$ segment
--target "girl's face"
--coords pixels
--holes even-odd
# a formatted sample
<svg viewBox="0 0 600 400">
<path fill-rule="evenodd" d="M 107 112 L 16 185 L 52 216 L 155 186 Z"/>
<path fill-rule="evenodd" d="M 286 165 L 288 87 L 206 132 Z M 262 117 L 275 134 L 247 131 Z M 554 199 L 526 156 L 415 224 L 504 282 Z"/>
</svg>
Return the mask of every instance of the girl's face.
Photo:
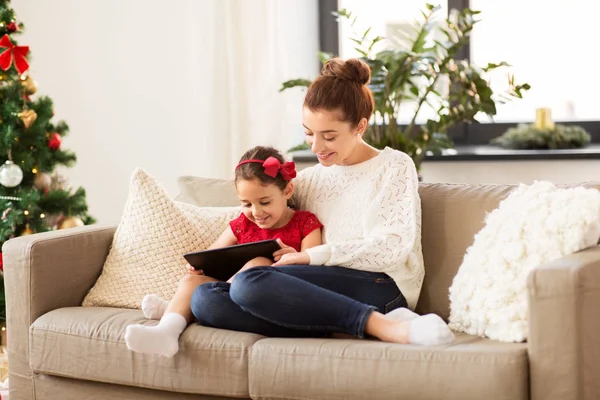
<svg viewBox="0 0 600 400">
<path fill-rule="evenodd" d="M 313 111 L 305 107 L 303 109 L 303 125 L 305 129 L 305 140 L 311 147 L 311 151 L 316 154 L 320 163 L 325 166 L 338 165 L 348 165 L 352 164 L 352 157 L 356 155 L 358 147 L 363 145 L 362 136 L 367 126 L 367 120 L 363 119 L 357 126 L 353 128 L 350 123 L 340 121 L 338 113 L 324 110 Z"/>
<path fill-rule="evenodd" d="M 243 212 L 248 219 L 257 225 L 262 229 L 270 229 L 279 228 L 285 225 L 289 211 L 287 204 L 293 193 L 293 185 L 291 181 L 283 191 L 274 184 L 264 184 L 257 179 L 247 180 L 241 179 L 236 184 L 237 195 L 242 204 Z"/>
</svg>

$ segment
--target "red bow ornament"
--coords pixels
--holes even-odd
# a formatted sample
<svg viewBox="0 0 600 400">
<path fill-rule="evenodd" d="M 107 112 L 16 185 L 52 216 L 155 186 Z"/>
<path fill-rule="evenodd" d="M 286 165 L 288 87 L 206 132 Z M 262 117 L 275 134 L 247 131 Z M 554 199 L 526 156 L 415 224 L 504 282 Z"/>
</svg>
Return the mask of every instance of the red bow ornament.
<svg viewBox="0 0 600 400">
<path fill-rule="evenodd" d="M 284 162 L 282 165 L 277 158 L 271 156 L 266 159 L 263 163 L 264 170 L 265 174 L 273 178 L 277 177 L 277 173 L 280 173 L 284 180 L 288 181 L 296 177 L 295 162 Z"/>
<path fill-rule="evenodd" d="M 5 72 L 9 69 L 14 59 L 15 67 L 20 75 L 30 69 L 26 57 L 29 51 L 29 46 L 15 46 L 11 41 L 8 35 L 6 33 L 0 40 L 0 48 L 6 48 L 0 55 L 0 66 Z"/>
</svg>

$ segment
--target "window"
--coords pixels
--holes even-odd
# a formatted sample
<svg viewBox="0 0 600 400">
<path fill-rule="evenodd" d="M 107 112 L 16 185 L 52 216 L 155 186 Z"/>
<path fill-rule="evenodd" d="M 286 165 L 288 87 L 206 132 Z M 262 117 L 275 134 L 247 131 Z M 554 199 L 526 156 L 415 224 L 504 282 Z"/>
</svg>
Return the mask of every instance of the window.
<svg viewBox="0 0 600 400">
<path fill-rule="evenodd" d="M 595 51 L 596 44 L 592 38 L 597 38 L 597 21 L 600 10 L 600 3 L 596 0 L 571 0 L 567 3 L 553 3 L 542 0 L 505 0 L 501 1 L 471 0 L 471 7 L 482 12 L 480 21 L 473 30 L 470 49 L 472 61 L 477 65 L 484 65 L 495 60 L 505 60 L 514 66 L 510 69 L 520 81 L 526 81 L 533 87 L 522 100 L 498 106 L 497 122 L 510 122 L 533 121 L 536 107 L 551 107 L 553 119 L 559 121 L 600 120 L 600 111 L 597 100 L 600 89 L 600 83 L 591 60 Z M 492 89 L 501 89 L 506 81 L 503 76 L 491 76 Z"/>
<path fill-rule="evenodd" d="M 368 2 L 361 0 L 338 0 L 339 9 L 346 9 L 358 16 L 355 24 L 351 28 L 350 23 L 339 23 L 339 30 L 340 39 L 339 48 L 339 55 L 343 58 L 361 57 L 355 49 L 355 44 L 350 38 L 363 34 L 370 27 L 369 36 L 400 37 L 396 32 L 410 32 L 411 24 L 418 19 L 422 19 L 421 12 L 430 1 L 426 0 L 372 0 Z M 412 119 L 417 108 L 417 103 L 405 101 L 400 110 L 397 121 L 402 124 L 408 124 Z M 437 113 L 430 107 L 423 107 L 419 113 L 416 123 L 425 123 L 426 119 L 433 118 Z M 441 23 L 448 13 L 447 2 L 444 2 L 437 14 L 442 17 L 433 23 Z M 395 45 L 388 41 L 382 41 L 375 46 L 374 51 L 378 51 Z M 444 82 L 439 82 L 439 90 L 443 91 Z M 427 40 L 441 40 L 441 37 L 431 37 Z M 358 34 L 353 34 L 353 30 Z"/>
<path fill-rule="evenodd" d="M 392 36 L 395 31 L 406 31 L 407 25 L 420 18 L 420 11 L 425 9 L 425 4 L 431 2 L 426 0 L 373 0 L 369 1 L 359 0 L 338 0 L 338 5 L 340 9 L 345 8 L 358 16 L 355 27 L 358 32 L 364 32 L 367 28 L 371 27 L 370 34 L 374 36 L 378 35 L 388 37 Z M 359 57 L 361 55 L 354 50 L 355 45 L 349 38 L 351 34 L 350 24 L 344 23 L 339 26 L 340 43 L 339 50 L 339 55 L 343 58 Z M 447 15 L 447 2 L 441 5 L 440 15 Z"/>
<path fill-rule="evenodd" d="M 578 123 L 590 132 L 594 142 L 600 142 L 600 108 L 596 99 L 600 92 L 600 80 L 595 72 L 594 51 L 597 37 L 595 20 L 600 13 L 600 3 L 595 0 L 571 0 L 567 5 L 538 0 L 505 0 L 500 2 L 484 0 L 450 0 L 441 2 L 442 14 L 446 14 L 448 9 L 469 7 L 481 11 L 480 21 L 472 32 L 470 44 L 466 48 L 463 57 L 468 58 L 477 65 L 484 66 L 489 62 L 506 61 L 513 65 L 509 70 L 519 83 L 528 82 L 532 87 L 522 98 L 506 104 L 497 104 L 497 114 L 492 122 L 485 115 L 480 120 L 482 124 L 466 125 L 454 128 L 450 133 L 457 144 L 482 144 L 505 131 L 507 127 L 523 122 L 532 122 L 535 118 L 535 109 L 541 107 L 550 107 L 554 121 L 565 123 Z M 344 7 L 358 16 L 356 27 L 371 27 L 374 34 L 386 36 L 395 29 L 399 29 L 418 18 L 425 3 L 441 3 L 424 0 L 320 0 L 321 38 L 322 50 L 332 52 L 344 58 L 357 56 L 349 39 L 349 28 L 345 23 L 338 25 L 331 12 Z M 489 75 L 493 89 L 500 91 L 506 86 L 507 70 L 503 69 L 495 75 Z M 406 115 L 400 114 L 399 123 L 405 123 Z"/>
</svg>

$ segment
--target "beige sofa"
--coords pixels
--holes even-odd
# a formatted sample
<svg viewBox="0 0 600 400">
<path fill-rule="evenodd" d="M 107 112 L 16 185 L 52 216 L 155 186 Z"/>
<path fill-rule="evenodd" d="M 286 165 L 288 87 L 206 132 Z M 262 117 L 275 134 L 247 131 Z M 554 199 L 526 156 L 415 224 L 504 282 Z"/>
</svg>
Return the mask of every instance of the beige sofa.
<svg viewBox="0 0 600 400">
<path fill-rule="evenodd" d="M 181 337 L 181 351 L 171 359 L 132 353 L 127 350 L 123 338 L 126 325 L 144 320 L 139 310 L 78 307 L 99 275 L 113 236 L 114 228 L 91 226 L 17 238 L 4 245 L 8 319 L 8 330 L 11 400 L 38 399 L 208 399 L 231 398 L 273 399 L 412 399 L 596 400 L 600 397 L 600 247 L 595 247 L 539 267 L 529 277 L 530 342 L 518 344 L 502 343 L 461 334 L 450 345 L 431 348 L 391 344 L 369 340 L 281 339 L 191 325 Z M 475 233 L 482 227 L 485 213 L 494 209 L 510 190 L 511 186 L 490 186 L 423 184 L 420 189 L 423 211 L 423 245 L 426 268 L 426 277 L 417 312 L 434 312 L 445 317 L 449 314 L 448 288 Z"/>
</svg>

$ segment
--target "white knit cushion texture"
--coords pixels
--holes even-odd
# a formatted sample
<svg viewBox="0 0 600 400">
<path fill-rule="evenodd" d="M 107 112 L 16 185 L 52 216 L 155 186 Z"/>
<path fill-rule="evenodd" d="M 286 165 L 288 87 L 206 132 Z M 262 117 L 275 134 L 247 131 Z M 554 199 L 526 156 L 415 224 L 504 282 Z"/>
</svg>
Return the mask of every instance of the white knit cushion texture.
<svg viewBox="0 0 600 400">
<path fill-rule="evenodd" d="M 526 279 L 530 271 L 543 264 L 597 244 L 600 234 L 600 194 L 599 190 L 580 187 L 560 189 L 548 182 L 536 182 L 531 185 L 519 185 L 494 211 L 487 215 L 484 228 L 475 236 L 473 245 L 468 248 L 462 264 L 450 288 L 451 311 L 449 320 L 451 329 L 461 332 L 507 342 L 522 342 L 528 339 Z"/>
<path fill-rule="evenodd" d="M 182 254 L 205 249 L 217 239 L 227 226 L 230 221 L 239 215 L 240 207 L 201 207 L 174 201 L 155 179 L 139 168 L 132 173 L 128 198 L 122 218 L 118 226 L 101 275 L 84 300 L 82 306 L 98 306 L 128 308 L 140 308 L 143 296 L 147 294 L 155 294 L 168 300 L 173 296 L 179 280 L 187 273 L 185 260 Z"/>
</svg>

